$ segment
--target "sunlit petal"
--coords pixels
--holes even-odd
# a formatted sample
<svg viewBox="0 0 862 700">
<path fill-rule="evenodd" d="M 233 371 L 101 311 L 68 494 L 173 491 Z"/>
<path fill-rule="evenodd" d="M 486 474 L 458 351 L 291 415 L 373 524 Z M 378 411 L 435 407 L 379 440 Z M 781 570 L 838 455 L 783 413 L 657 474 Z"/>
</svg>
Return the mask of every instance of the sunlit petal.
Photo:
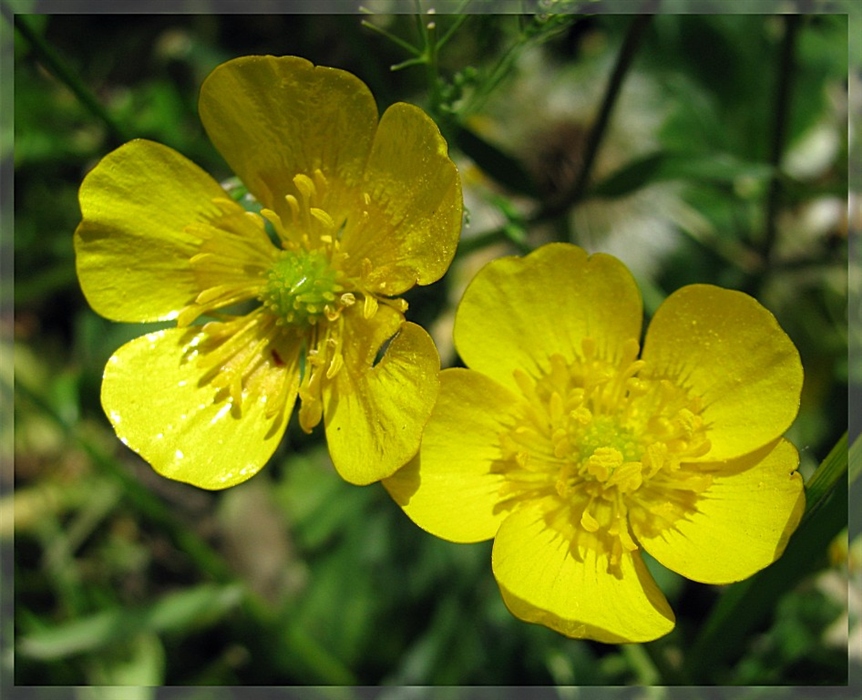
<svg viewBox="0 0 862 700">
<path fill-rule="evenodd" d="M 781 555 L 805 508 L 802 476 L 797 472 L 798 456 L 796 448 L 784 439 L 775 444 L 741 458 L 724 463 L 698 465 L 711 475 L 711 485 L 701 494 L 694 508 L 671 524 L 642 508 L 633 509 L 630 515 L 635 535 L 647 551 L 664 565 L 692 580 L 715 584 L 726 584 L 744 579 L 772 563 Z M 655 494 L 655 500 L 666 502 L 670 495 Z"/>
<path fill-rule="evenodd" d="M 429 417 L 438 393 L 439 357 L 434 343 L 425 331 L 415 324 L 402 322 L 400 315 L 388 307 L 381 307 L 372 319 L 365 319 L 358 308 L 349 316 L 349 342 L 344 348 L 344 366 L 323 388 L 323 418 L 332 462 L 343 478 L 352 483 L 367 484 L 390 475 L 416 455 L 423 429 Z M 392 338 L 382 358 L 375 365 L 375 358 L 382 344 Z"/>
<path fill-rule="evenodd" d="M 202 170 L 172 149 L 150 141 L 135 140 L 106 155 L 87 176 L 81 186 L 79 196 L 83 219 L 74 236 L 78 277 L 87 300 L 98 313 L 113 320 L 139 322 L 173 319 L 201 290 L 189 261 L 198 249 L 201 239 L 186 230 L 192 224 L 207 224 L 221 214 L 212 200 L 225 197 L 225 191 Z"/>
<path fill-rule="evenodd" d="M 383 482 L 385 487 L 410 518 L 420 526 L 438 537 L 457 542 L 474 542 L 492 538 L 510 510 L 507 501 L 508 492 L 504 491 L 505 478 L 498 467 L 501 455 L 496 436 L 507 429 L 505 407 L 518 400 L 512 393 L 477 372 L 457 368 L 443 371 L 440 376 L 441 383 L 440 394 L 422 440 L 421 448 L 417 458 Z"/>
<path fill-rule="evenodd" d="M 296 371 L 295 362 L 265 358 L 255 369 L 250 381 L 255 395 L 242 402 L 241 411 L 231 402 L 229 390 L 213 386 L 206 363 L 201 367 L 199 348 L 208 341 L 207 334 L 198 328 L 161 330 L 138 338 L 118 348 L 107 364 L 102 385 L 102 404 L 120 439 L 144 458 L 162 475 L 208 489 L 221 489 L 241 483 L 261 469 L 272 454 L 282 437 L 295 399 L 296 391 L 291 373 Z M 269 402 L 282 394 L 282 404 L 274 408 Z"/>
<path fill-rule="evenodd" d="M 647 364 L 642 376 L 669 379 L 685 387 L 704 402 L 702 415 L 712 447 L 701 459 L 705 461 L 718 461 L 740 456 L 776 439 L 791 425 L 798 411 L 803 375 L 799 354 L 791 341 L 770 312 L 751 297 L 740 292 L 707 285 L 689 285 L 672 294 L 660 307 L 649 325 L 642 356 Z"/>
<path fill-rule="evenodd" d="M 625 341 L 639 339 L 642 317 L 641 298 L 633 279 L 623 264 L 613 257 L 601 254 L 590 256 L 580 248 L 564 244 L 549 244 L 522 258 L 511 257 L 495 260 L 480 271 L 467 289 L 459 305 L 454 330 L 456 348 L 467 365 L 513 390 L 519 389 L 512 374 L 518 368 L 536 377 L 550 370 L 548 357 L 556 353 L 569 360 L 582 356 L 584 338 L 595 340 L 597 356 L 609 360 L 619 359 Z"/>
<path fill-rule="evenodd" d="M 434 122 L 418 107 L 398 102 L 386 110 L 379 124 L 364 177 L 363 193 L 368 199 L 358 204 L 365 216 L 349 222 L 342 240 L 349 255 L 348 265 L 355 265 L 354 273 L 358 274 L 363 260 L 370 260 L 374 269 L 368 283 L 375 292 L 390 295 L 400 293 L 416 284 L 427 284 L 440 278 L 451 262 L 461 232 L 462 196 L 458 171 L 447 155 L 447 146 Z"/>
<path fill-rule="evenodd" d="M 650 575 L 637 552 L 623 554 L 618 568 L 610 566 L 609 553 L 586 546 L 575 547 L 567 536 L 547 521 L 554 515 L 543 502 L 537 502 L 518 509 L 503 522 L 495 539 L 493 550 L 493 570 L 508 608 L 516 616 L 526 621 L 540 623 L 570 637 L 593 639 L 608 643 L 643 642 L 661 637 L 673 628 L 674 616 L 667 602 Z"/>
<path fill-rule="evenodd" d="M 348 211 L 347 199 L 355 200 L 354 187 L 360 183 L 378 120 L 378 112 L 372 95 L 363 82 L 347 71 L 315 65 L 300 57 L 248 56 L 228 61 L 213 70 L 202 85 L 199 106 L 201 119 L 211 140 L 235 173 L 264 206 L 287 218 L 289 213 L 284 197 L 289 194 L 302 198 L 292 178 L 299 173 L 310 178 L 318 168 L 333 184 L 325 208 L 340 227 Z"/>
</svg>

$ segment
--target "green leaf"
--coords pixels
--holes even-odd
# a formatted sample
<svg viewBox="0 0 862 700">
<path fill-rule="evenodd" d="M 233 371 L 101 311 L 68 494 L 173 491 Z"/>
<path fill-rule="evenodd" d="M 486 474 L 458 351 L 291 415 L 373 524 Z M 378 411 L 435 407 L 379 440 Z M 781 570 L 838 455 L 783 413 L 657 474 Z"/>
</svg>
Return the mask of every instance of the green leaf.
<svg viewBox="0 0 862 700">
<path fill-rule="evenodd" d="M 682 180 L 693 180 L 707 183 L 733 185 L 743 181 L 766 182 L 772 173 L 772 168 L 766 164 L 742 161 L 727 154 L 715 153 L 696 155 L 677 153 L 666 151 L 659 151 L 647 155 L 620 168 L 590 190 L 590 197 L 615 198 L 627 195 L 647 185 L 663 181 Z"/>
<path fill-rule="evenodd" d="M 849 463 L 848 480 L 853 485 L 862 473 L 862 433 L 854 441 L 853 445 L 849 448 L 848 461 Z"/>
<path fill-rule="evenodd" d="M 453 140 L 459 149 L 470 158 L 487 174 L 500 184 L 515 192 L 532 197 L 538 196 L 538 189 L 532 177 L 517 159 L 463 126 L 456 126 Z"/>
<path fill-rule="evenodd" d="M 113 644 L 123 642 L 136 635 L 145 632 L 160 633 L 186 630 L 190 627 L 210 625 L 239 604 L 243 595 L 242 587 L 236 584 L 224 586 L 206 584 L 165 596 L 150 606 L 138 608 L 118 608 L 102 612 L 32 633 L 24 637 L 18 644 L 17 651 L 23 655 L 39 660 L 55 660 L 77 654 L 99 650 Z"/>
<path fill-rule="evenodd" d="M 825 503 L 829 494 L 835 489 L 838 482 L 847 479 L 848 475 L 849 457 L 847 443 L 847 433 L 845 432 L 809 480 L 805 487 L 806 497 L 806 509 L 801 524 L 804 525 Z M 860 442 L 858 438 L 853 448 L 858 456 Z M 858 473 L 858 463 L 855 467 Z"/>
<path fill-rule="evenodd" d="M 101 653 L 89 663 L 88 680 L 95 685 L 106 686 L 126 686 L 127 695 L 123 696 L 115 695 L 126 700 L 149 700 L 154 697 L 151 687 L 162 685 L 164 681 L 165 663 L 165 650 L 158 636 L 152 633 L 144 633 L 134 636 L 122 643 L 114 645 L 108 653 Z M 92 700 L 103 700 L 96 695 Z"/>
</svg>

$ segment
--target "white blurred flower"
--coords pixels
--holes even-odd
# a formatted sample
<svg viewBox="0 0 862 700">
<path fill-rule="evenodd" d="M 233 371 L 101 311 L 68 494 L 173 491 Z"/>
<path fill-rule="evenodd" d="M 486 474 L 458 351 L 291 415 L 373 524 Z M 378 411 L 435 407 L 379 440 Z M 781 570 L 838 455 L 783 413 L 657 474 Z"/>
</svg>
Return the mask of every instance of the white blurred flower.
<svg viewBox="0 0 862 700">
<path fill-rule="evenodd" d="M 611 50 L 564 65 L 557 65 L 541 47 L 525 52 L 515 66 L 512 78 L 488 100 L 481 115 L 470 122 L 483 136 L 518 157 L 532 173 L 547 200 L 552 201 L 571 188 L 581 168 L 587 135 L 599 108 L 616 52 Z M 612 199 L 589 199 L 572 208 L 569 219 L 574 241 L 591 252 L 600 251 L 618 256 L 637 276 L 650 276 L 678 241 L 678 226 L 703 226 L 703 219 L 682 201 L 678 184 L 665 182 L 649 185 L 628 195 Z M 666 116 L 658 86 L 647 76 L 633 71 L 627 75 L 591 172 L 592 182 L 598 182 L 623 166 L 659 149 L 658 132 Z M 554 235 L 547 231 L 534 233 L 536 244 Z"/>
<path fill-rule="evenodd" d="M 817 586 L 827 596 L 842 605 L 844 610 L 825 632 L 823 640 L 828 645 L 848 649 L 848 656 L 851 662 L 862 663 L 862 536 L 857 536 L 848 546 L 845 534 L 837 538 L 830 549 L 830 555 L 839 561 L 820 575 L 817 580 Z"/>
</svg>

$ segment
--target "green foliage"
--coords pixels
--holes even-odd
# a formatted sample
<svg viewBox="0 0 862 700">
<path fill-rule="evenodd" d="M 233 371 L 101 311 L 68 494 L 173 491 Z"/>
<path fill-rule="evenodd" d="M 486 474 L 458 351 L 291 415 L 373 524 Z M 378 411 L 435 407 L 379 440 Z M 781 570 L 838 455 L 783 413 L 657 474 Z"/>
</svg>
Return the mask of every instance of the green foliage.
<svg viewBox="0 0 862 700">
<path fill-rule="evenodd" d="M 658 15 L 647 24 L 618 95 L 607 92 L 608 77 L 631 28 L 630 16 L 587 14 L 592 2 L 533 3 L 520 15 L 429 14 L 420 2 L 417 15 L 59 15 L 21 16 L 15 39 L 14 378 L 10 342 L 0 347 L 4 406 L 14 398 L 16 485 L 0 502 L 4 517 L 14 505 L 15 681 L 27 685 L 413 685 L 842 684 L 847 676 L 846 652 L 824 641 L 847 607 L 827 581 L 859 579 L 860 560 L 846 540 L 847 398 L 861 376 L 847 361 L 847 221 L 834 204 L 847 201 L 848 129 L 840 103 L 847 93 L 847 16 L 803 16 L 794 40 L 792 65 L 780 67 L 788 22 L 779 15 Z M 100 408 L 101 368 L 114 349 L 150 328 L 109 323 L 91 312 L 77 285 L 71 236 L 79 220 L 77 188 L 88 169 L 123 138 L 143 137 L 169 144 L 223 180 L 231 175 L 206 138 L 195 112 L 202 77 L 225 58 L 248 53 L 291 53 L 353 71 L 371 86 L 382 108 L 396 99 L 421 103 L 438 121 L 462 173 L 469 219 L 455 266 L 444 281 L 411 299 L 411 313 L 433 327 L 446 363 L 455 363 L 448 319 L 461 290 L 481 261 L 560 239 L 628 256 L 651 312 L 666 295 L 690 281 L 723 284 L 752 293 L 773 311 L 799 348 L 807 374 L 800 415 L 789 436 L 800 447 L 810 509 L 782 559 L 750 580 L 719 589 L 655 570 L 678 616 L 677 628 L 663 640 L 637 647 L 618 647 L 568 639 L 512 618 L 503 604 L 490 570 L 490 544 L 458 545 L 439 541 L 412 525 L 379 485 L 355 488 L 336 477 L 317 432 L 307 437 L 295 425 L 263 474 L 229 492 L 209 493 L 164 480 L 117 442 Z M 776 113 L 776 88 L 783 69 L 792 88 L 787 113 Z M 850 433 L 849 474 L 858 478 L 859 444 Z M 612 111 L 601 133 L 591 132 L 603 99 Z M 584 169 L 584 133 L 597 144 L 595 160 Z M 12 517 L 0 518 L 2 543 L 12 544 Z M 787 136 L 773 154 L 777 124 Z M 579 177 L 588 187 L 568 200 Z"/>
</svg>

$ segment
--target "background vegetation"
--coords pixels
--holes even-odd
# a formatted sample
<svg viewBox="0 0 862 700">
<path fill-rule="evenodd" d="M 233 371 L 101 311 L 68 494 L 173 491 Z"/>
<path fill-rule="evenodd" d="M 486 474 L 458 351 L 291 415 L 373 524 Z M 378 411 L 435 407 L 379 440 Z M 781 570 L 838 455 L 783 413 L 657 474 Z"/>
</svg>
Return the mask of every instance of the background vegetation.
<svg viewBox="0 0 862 700">
<path fill-rule="evenodd" d="M 368 0 L 374 15 L 67 14 L 17 16 L 14 37 L 14 142 L 1 142 L 3 160 L 14 157 L 14 281 L 4 276 L 2 294 L 14 300 L 14 318 L 5 316 L 0 363 L 4 409 L 14 401 L 14 485 L 4 471 L 0 542 L 14 548 L 14 616 L 3 619 L 3 671 L 18 685 L 101 686 L 216 685 L 843 685 L 848 681 L 848 623 L 853 640 L 849 664 L 862 661 L 859 624 L 862 541 L 847 538 L 848 390 L 862 383 L 862 368 L 848 363 L 848 343 L 860 344 L 860 314 L 847 320 L 848 291 L 862 287 L 857 270 L 848 283 L 848 243 L 861 222 L 847 219 L 848 158 L 860 159 L 858 140 L 848 144 L 848 15 L 575 15 L 584 2 L 525 3 L 523 14 L 426 14 L 389 14 L 410 4 Z M 85 173 L 110 150 L 133 136 L 154 139 L 182 152 L 221 180 L 232 176 L 205 136 L 195 111 L 199 85 L 210 70 L 227 58 L 254 53 L 291 54 L 352 71 L 369 84 L 381 109 L 399 99 L 421 104 L 440 123 L 463 176 L 468 219 L 457 261 L 442 282 L 412 293 L 409 317 L 432 329 L 446 363 L 457 363 L 450 337 L 452 313 L 463 286 L 483 262 L 497 255 L 524 252 L 548 240 L 566 240 L 622 256 L 641 284 L 648 316 L 673 289 L 695 281 L 747 290 L 774 312 L 801 352 L 806 373 L 802 408 L 789 436 L 801 450 L 810 510 L 782 560 L 749 581 L 723 588 L 694 584 L 656 566 L 655 574 L 679 618 L 674 632 L 652 644 L 617 646 L 566 639 L 542 627 L 521 623 L 506 612 L 490 570 L 490 544 L 456 545 L 437 540 L 412 525 L 379 485 L 358 488 L 340 481 L 330 466 L 320 430 L 307 437 L 294 424 L 266 470 L 240 487 L 214 494 L 162 479 L 115 438 L 99 405 L 100 377 L 108 356 L 143 328 L 105 321 L 89 309 L 77 285 L 71 236 L 80 218 L 76 192 Z M 4 6 L 3 36 L 12 41 L 11 12 Z M 13 240 L 4 230 L 2 253 L 8 257 Z"/>
</svg>

